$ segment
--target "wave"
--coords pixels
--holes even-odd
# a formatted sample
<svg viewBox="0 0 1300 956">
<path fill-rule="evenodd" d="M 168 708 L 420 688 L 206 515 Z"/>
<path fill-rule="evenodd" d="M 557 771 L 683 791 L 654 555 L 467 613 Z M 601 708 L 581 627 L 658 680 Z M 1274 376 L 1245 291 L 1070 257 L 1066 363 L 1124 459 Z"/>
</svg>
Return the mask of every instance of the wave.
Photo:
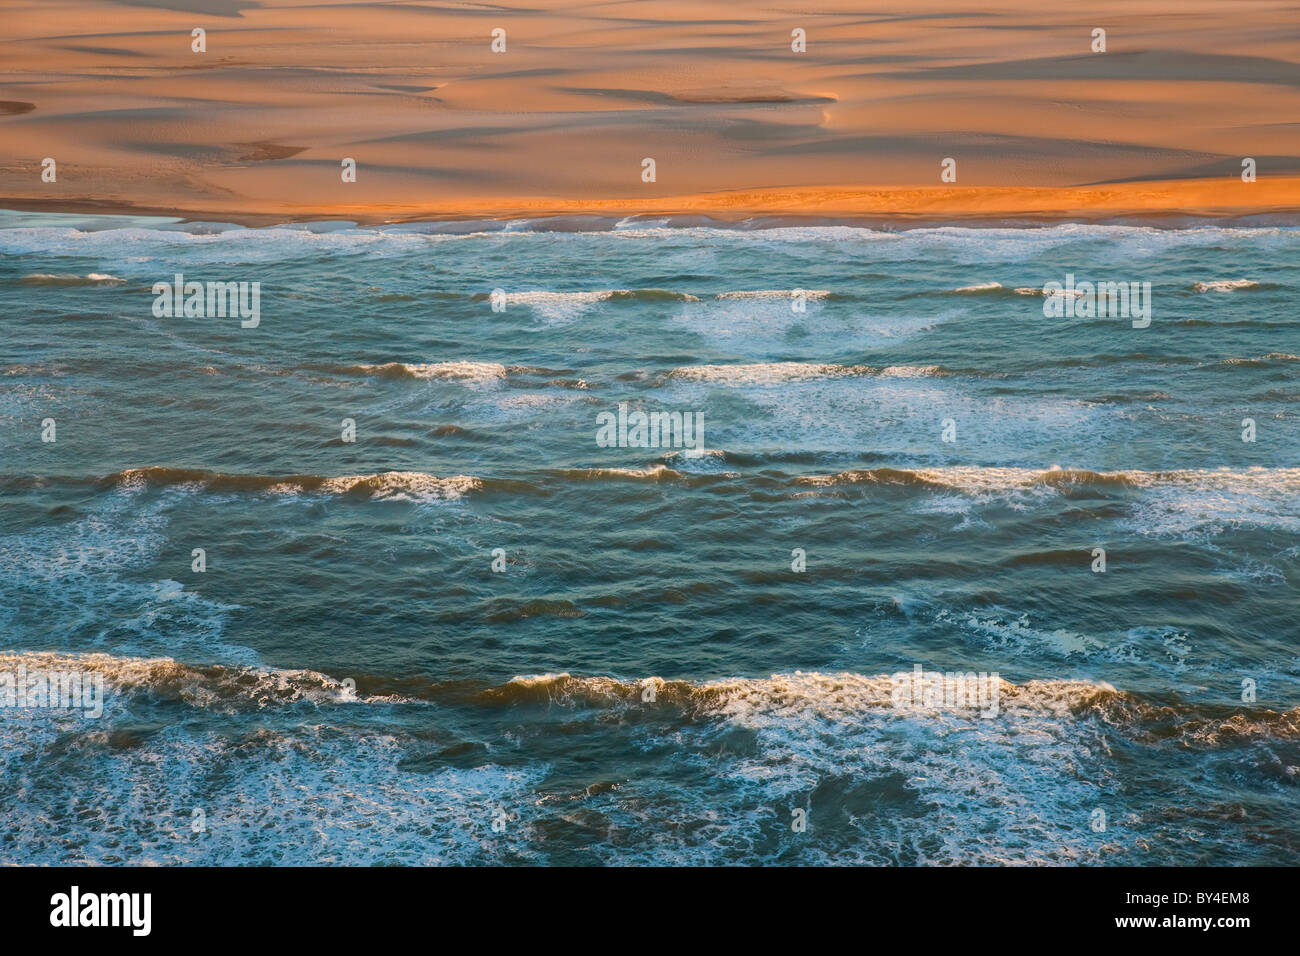
<svg viewBox="0 0 1300 956">
<path fill-rule="evenodd" d="M 846 366 L 834 364 L 819 364 L 794 362 L 687 366 L 673 369 L 668 375 L 672 378 L 686 381 L 763 384 L 870 374 L 872 370 L 865 366 Z"/>
<path fill-rule="evenodd" d="M 311 704 L 394 703 L 464 699 L 499 705 L 551 703 L 591 706 L 641 702 L 647 688 L 653 686 L 656 702 L 674 704 L 697 716 L 732 712 L 739 706 L 809 706 L 848 713 L 893 707 L 893 676 L 798 671 L 761 678 L 732 678 L 709 681 L 667 680 L 654 676 L 631 682 L 608 676 L 575 677 L 567 672 L 516 676 L 503 684 L 472 690 L 461 684 L 367 676 L 348 682 L 313 670 L 244 666 L 186 664 L 169 657 L 139 658 L 94 652 L 81 654 L 49 651 L 0 651 L 0 673 L 14 673 L 21 665 L 29 672 L 79 672 L 98 675 L 118 693 L 144 693 L 158 700 L 175 700 L 205 710 L 264 709 L 306 702 Z M 1029 708 L 1059 712 L 1090 707 L 1105 698 L 1122 695 L 1109 684 L 1080 681 L 1030 681 L 1020 685 L 999 679 L 999 697 Z M 581 613 L 570 601 L 535 601 L 525 603 L 503 617 L 556 616 L 571 617 Z"/>
<path fill-rule="evenodd" d="M 1294 226 L 1222 225 L 1108 225 L 1081 223 L 1030 226 L 984 225 L 918 225 L 908 228 L 882 228 L 839 220 L 795 224 L 783 217 L 760 217 L 733 223 L 696 216 L 668 217 L 659 225 L 620 229 L 618 218 L 566 216 L 505 223 L 493 220 L 404 223 L 362 227 L 351 224 L 307 223 L 248 228 L 231 224 L 163 222 L 145 217 L 68 215 L 48 218 L 68 225 L 27 226 L 28 214 L 0 211 L 0 251 L 14 255 L 84 255 L 87 249 L 102 249 L 115 256 L 142 246 L 151 253 L 160 246 L 179 246 L 195 257 L 228 263 L 234 255 L 276 260 L 297 254 L 330 255 L 422 254 L 430 244 L 508 240 L 512 242 L 588 241 L 594 238 L 618 242 L 651 239 L 754 244 L 853 243 L 905 248 L 927 258 L 936 248 L 947 252 L 968 245 L 986 256 L 989 242 L 998 242 L 1020 262 L 1030 255 L 1080 241 L 1099 241 L 1136 253 L 1222 246 L 1227 241 L 1243 248 L 1290 248 L 1299 234 Z"/>
<path fill-rule="evenodd" d="M 1038 296 L 1042 297 L 1061 296 L 1069 296 L 1075 298 L 1082 298 L 1086 293 L 1077 289 L 1046 290 L 1039 287 L 1021 287 L 1007 288 L 994 281 L 956 288 L 942 295 L 959 295 L 963 296 L 980 295 L 1001 297 L 1022 296 Z M 1105 295 L 1104 290 L 1100 290 L 1098 294 Z"/>
<path fill-rule="evenodd" d="M 386 378 L 432 379 L 443 380 L 464 380 L 482 384 L 492 383 L 504 378 L 507 373 L 506 367 L 497 363 L 473 361 L 447 361 L 432 363 L 413 363 L 391 362 L 379 364 L 363 364 L 339 367 L 339 371 L 348 374 L 373 375 Z"/>
<path fill-rule="evenodd" d="M 817 475 L 801 476 L 795 479 L 796 484 L 827 487 L 865 483 L 912 486 L 976 493 L 983 493 L 1042 485 L 1057 487 L 1076 484 L 1107 485 L 1118 487 L 1136 487 L 1133 471 L 1109 473 L 1075 469 L 1040 469 L 1015 467 L 949 466 L 951 467 L 917 469 L 888 467 L 849 470 L 832 475 Z"/>
<path fill-rule="evenodd" d="M 530 309 L 545 317 L 556 319 L 574 318 L 580 315 L 592 306 L 601 303 L 645 302 L 650 303 L 676 302 L 683 303 L 696 303 L 701 299 L 688 293 L 650 288 L 646 289 L 617 289 L 578 291 L 559 291 L 537 290 L 507 292 L 504 296 L 504 304 L 507 309 L 511 306 L 522 306 Z M 491 299 L 491 295 L 480 293 L 471 297 L 475 301 L 487 301 Z"/>
<path fill-rule="evenodd" d="M 481 742 L 446 732 L 422 740 L 386 722 L 370 727 L 356 705 L 407 704 L 406 700 L 355 696 L 348 684 L 311 671 L 193 667 L 169 659 L 24 654 L 26 665 L 89 669 L 104 673 L 106 689 L 103 718 L 87 721 L 76 711 L 50 709 L 8 717 L 0 708 L 0 797 L 0 828 L 23 836 L 6 847 L 7 862 L 122 863 L 124 845 L 133 864 L 386 863 L 422 865 L 520 862 L 539 859 L 539 839 L 526 815 L 549 768 L 545 763 L 497 762 L 478 756 L 470 767 L 455 755 L 487 753 Z M 214 722 L 175 721 L 177 704 L 223 715 Z M 191 829 L 191 806 L 200 807 L 215 839 L 196 839 Z M 157 702 L 163 715 L 153 726 L 142 723 L 138 711 Z M 511 827 L 498 835 L 489 825 L 508 809 Z M 101 808 L 92 819 L 75 811 L 82 802 Z M 49 826 L 31 828 L 31 819 L 52 821 Z M 429 753 L 430 739 L 443 742 Z"/>
<path fill-rule="evenodd" d="M 806 709 L 811 713 L 837 711 L 847 715 L 894 707 L 892 694 L 895 684 L 892 675 L 867 675 L 849 672 L 829 673 L 796 671 L 762 678 L 729 678 L 710 681 L 667 680 L 654 676 L 631 682 L 607 676 L 575 677 L 567 672 L 517 676 L 505 684 L 481 692 L 483 699 L 506 704 L 564 703 L 569 705 L 600 706 L 617 703 L 641 704 L 648 688 L 653 688 L 655 702 L 673 704 L 697 717 L 712 714 L 734 714 L 742 710 L 772 707 Z M 1092 701 L 1097 694 L 1117 693 L 1111 685 L 1071 681 L 1031 682 L 1020 687 L 1000 679 L 999 692 L 1036 706 L 1045 705 L 1055 710 L 1073 703 L 1082 706 Z"/>
<path fill-rule="evenodd" d="M 403 498 L 454 499 L 477 492 L 535 495 L 550 494 L 553 485 L 614 480 L 695 484 L 730 480 L 828 492 L 859 485 L 896 486 L 979 497 L 1017 491 L 1132 491 L 1134 502 L 1182 510 L 1187 521 L 1216 515 L 1246 522 L 1284 519 L 1287 509 L 1300 504 L 1300 467 L 1265 467 L 1201 469 L 1096 471 L 1083 468 L 1002 466 L 948 466 L 918 467 L 883 465 L 824 474 L 783 475 L 766 469 L 758 476 L 726 469 L 762 467 L 790 456 L 755 456 L 709 448 L 698 459 L 667 451 L 660 460 L 637 466 L 603 466 L 549 469 L 516 478 L 487 478 L 462 474 L 442 477 L 419 471 L 392 471 L 344 476 L 235 474 L 201 469 L 155 466 L 128 469 L 98 478 L 0 475 L 0 489 L 30 489 L 58 483 L 97 485 L 102 488 L 191 487 L 216 492 L 335 495 L 386 500 Z M 789 460 L 809 464 L 817 460 L 804 455 Z"/>
<path fill-rule="evenodd" d="M 664 481 L 682 481 L 686 476 L 682 473 L 662 463 L 643 468 L 607 467 L 597 467 L 581 469 L 563 469 L 557 472 L 560 478 L 575 481 L 625 480 L 659 482 Z"/>
<path fill-rule="evenodd" d="M 898 707 L 894 700 L 895 676 L 890 674 L 831 673 L 797 671 L 760 678 L 728 678 L 706 681 L 667 679 L 653 676 L 631 681 L 610 676 L 575 676 L 567 672 L 516 676 L 504 684 L 481 690 L 476 699 L 495 705 L 561 705 L 573 707 L 643 707 L 648 697 L 660 705 L 672 706 L 694 719 L 751 717 L 766 711 L 781 711 L 807 717 L 858 720 L 871 716 L 888 716 L 891 711 L 900 717 L 968 713 L 968 709 L 950 701 L 927 708 Z M 1062 715 L 1090 713 L 1101 705 L 1111 705 L 1111 712 L 1128 712 L 1116 723 L 1131 723 L 1133 718 L 1153 711 L 1137 694 L 1120 691 L 1106 682 L 1079 680 L 1029 680 L 1018 684 L 999 678 L 996 685 L 1001 711 L 1009 715 L 1036 713 Z M 926 667 L 926 671 L 969 672 L 975 668 L 955 665 Z"/>
<path fill-rule="evenodd" d="M 84 276 L 73 274 L 61 274 L 37 273 L 23 276 L 18 283 L 25 285 L 60 286 L 81 286 L 124 285 L 127 280 L 110 274 L 102 273 L 90 273 Z"/>
<path fill-rule="evenodd" d="M 1238 527 L 1263 527 L 1300 533 L 1300 468 L 1191 469 L 1160 471 L 1129 470 L 1110 472 L 1058 467 L 1048 468 L 953 466 L 937 468 L 901 468 L 883 467 L 851 470 L 831 475 L 805 475 L 791 479 L 794 485 L 830 490 L 861 484 L 892 485 L 960 494 L 965 500 L 945 502 L 942 498 L 921 504 L 922 510 L 968 512 L 971 502 L 1004 500 L 1017 505 L 1024 496 L 1087 491 L 1132 491 L 1128 515 L 1119 525 L 1142 535 L 1215 534 Z"/>
<path fill-rule="evenodd" d="M 788 382 L 868 376 L 896 378 L 935 377 L 960 373 L 938 365 L 916 366 L 890 366 L 879 368 L 862 365 L 850 366 L 828 363 L 776 362 L 747 364 L 684 366 L 676 368 L 667 374 L 669 378 L 682 381 L 736 384 L 772 384 Z"/>
<path fill-rule="evenodd" d="M 976 295 L 982 295 L 1003 297 L 1014 296 L 1031 296 L 1072 295 L 1077 298 L 1084 294 L 1077 290 L 1064 290 L 1060 292 L 1050 292 L 1034 287 L 1025 287 L 1007 288 L 995 280 L 956 288 L 943 294 L 967 296 Z"/>
<path fill-rule="evenodd" d="M 855 719 L 892 710 L 899 717 L 970 713 L 969 707 L 951 700 L 912 705 L 895 701 L 899 674 L 794 671 L 762 677 L 739 677 L 699 681 L 652 676 L 631 680 L 605 675 L 575 676 L 567 672 L 515 676 L 502 684 L 483 686 L 471 682 L 361 675 L 348 681 L 309 669 L 274 668 L 258 665 L 188 664 L 169 657 L 131 657 L 99 652 L 21 651 L 0 651 L 0 673 L 75 672 L 100 676 L 118 694 L 143 694 L 157 701 L 179 701 L 194 708 L 223 712 L 261 710 L 307 704 L 318 706 L 469 702 L 494 706 L 558 705 L 601 708 L 642 705 L 648 701 L 677 708 L 690 719 L 742 718 L 773 709 L 818 718 Z M 1104 681 L 1077 679 L 1030 679 L 1016 683 L 995 675 L 1000 716 L 1011 718 L 1034 714 L 1099 718 L 1119 728 L 1143 732 L 1174 725 L 1187 740 L 1212 745 L 1232 736 L 1300 739 L 1300 707 L 1279 711 L 1158 698 L 1121 690 Z M 574 616 L 582 612 L 569 601 L 538 601 L 518 606 L 509 617 Z M 969 673 L 982 667 L 958 663 L 925 665 L 926 673 Z"/>
<path fill-rule="evenodd" d="M 740 478 L 739 473 L 728 469 L 728 464 L 731 457 L 724 449 L 702 449 L 697 452 L 693 451 L 679 450 L 668 452 L 661 456 L 661 463 L 686 475 L 690 481 L 701 478 L 716 477 L 731 479 Z"/>
<path fill-rule="evenodd" d="M 46 487 L 52 483 L 97 486 L 102 489 L 138 491 L 148 487 L 200 490 L 212 493 L 238 493 L 295 496 L 325 495 L 388 501 L 410 500 L 427 501 L 459 499 L 474 493 L 495 492 L 514 495 L 547 496 L 552 492 L 548 485 L 554 481 L 562 485 L 604 481 L 704 483 L 735 474 L 690 473 L 659 462 L 640 467 L 560 468 L 541 472 L 540 481 L 458 475 L 441 478 L 424 472 L 393 471 L 351 476 L 327 476 L 311 474 L 266 475 L 225 473 L 210 470 L 156 466 L 129 469 L 97 478 L 38 477 L 14 475 L 0 476 L 0 490 L 23 490 Z M 711 461 L 722 460 L 724 453 L 715 451 L 705 456 Z M 683 468 L 696 460 L 684 459 Z"/>
<path fill-rule="evenodd" d="M 888 366 L 877 370 L 876 374 L 883 378 L 919 378 L 938 377 L 959 374 L 943 366 L 933 365 L 925 366 Z M 972 373 L 978 375 L 983 373 Z"/>
<path fill-rule="evenodd" d="M 38 364 L 34 365 L 20 364 L 4 366 L 0 369 L 0 375 L 7 376 L 29 376 L 56 377 L 68 374 L 72 367 L 66 364 L 60 363 L 55 364 Z"/>
<path fill-rule="evenodd" d="M 1111 472 L 1101 472 L 1085 469 L 1053 467 L 1047 469 L 1018 467 L 974 466 L 950 466 L 934 468 L 901 468 L 883 467 L 848 471 L 826 476 L 799 476 L 795 482 L 824 486 L 865 482 L 928 485 L 959 490 L 980 491 L 995 490 L 1039 484 L 1055 486 L 1082 485 L 1145 488 L 1153 488 L 1172 483 L 1197 484 L 1225 488 L 1270 488 L 1282 491 L 1300 491 L 1300 468 L 1190 469 L 1163 471 L 1126 470 Z"/>
<path fill-rule="evenodd" d="M 1211 368 L 1224 366 L 1242 368 L 1266 368 L 1300 361 L 1300 357 L 1294 354 L 1282 352 L 1271 352 L 1260 356 L 1250 357 L 1237 357 L 1225 359 L 1220 362 L 1207 363 L 1202 367 Z"/>
<path fill-rule="evenodd" d="M 551 673 L 518 676 L 502 683 L 360 677 L 352 684 L 314 671 L 189 666 L 170 659 L 24 654 L 0 657 L 0 670 L 19 660 L 32 667 L 99 669 L 111 687 L 101 722 L 44 713 L 6 721 L 1 743 L 0 825 L 16 835 L 8 855 L 19 862 L 121 861 L 121 845 L 141 847 L 133 859 L 154 862 L 480 863 L 573 862 L 575 828 L 584 858 L 620 863 L 910 863 L 1107 862 L 1123 848 L 1100 842 L 1087 826 L 1089 809 L 1103 805 L 1121 833 L 1160 839 L 1168 830 L 1142 815 L 1148 793 L 1132 794 L 1114 760 L 1116 739 L 1154 754 L 1175 747 L 1205 753 L 1204 776 L 1194 793 L 1170 797 L 1170 813 L 1220 792 L 1239 793 L 1244 764 L 1277 760 L 1276 742 L 1297 740 L 1300 711 L 1192 702 L 1171 693 L 1155 697 L 1087 679 L 996 679 L 997 715 L 949 703 L 895 704 L 891 674 L 803 671 L 702 680 Z M 774 819 L 789 820 L 791 807 L 810 807 L 812 826 L 794 845 L 774 838 Z M 662 761 L 654 775 L 608 772 L 608 762 L 648 751 Z M 206 807 L 217 838 L 196 841 L 188 828 L 191 806 Z M 167 731 L 157 733 L 141 713 L 154 700 L 164 705 Z M 560 749 L 599 759 L 553 768 Z M 218 723 L 176 714 L 175 705 L 223 715 Z M 980 668 L 935 662 L 926 671 L 969 672 Z M 662 827 L 665 814 L 699 821 L 691 827 Z M 32 815 L 54 822 L 48 827 L 21 826 Z M 77 811 L 85 805 L 106 808 L 88 819 Z M 467 713 L 487 724 L 465 731 Z M 403 710 L 420 707 L 415 728 Z"/>
<path fill-rule="evenodd" d="M 482 484 L 478 478 L 463 475 L 441 478 L 421 472 L 387 472 L 375 474 L 326 478 L 313 487 L 294 487 L 294 491 L 307 490 L 339 495 L 360 495 L 371 498 L 389 500 L 432 499 L 454 499 L 481 488 Z M 272 490 L 282 488 L 283 484 L 274 486 Z"/>
<path fill-rule="evenodd" d="M 522 305 L 587 304 L 606 301 L 664 301 L 699 302 L 698 297 L 685 293 L 659 289 L 613 289 L 605 290 L 560 292 L 543 290 L 506 293 L 504 298 L 507 305 L 517 304 Z M 474 298 L 489 298 L 486 296 L 477 296 Z"/>
<path fill-rule="evenodd" d="M 832 293 L 828 290 L 817 290 L 791 289 L 784 290 L 729 291 L 718 293 L 715 298 L 722 300 L 741 300 L 756 299 L 760 300 L 775 299 L 792 299 L 798 294 L 802 294 L 806 299 L 815 300 L 821 300 L 831 297 Z"/>
<path fill-rule="evenodd" d="M 1085 293 L 1077 289 L 1067 290 L 1063 289 L 1058 291 L 1032 287 L 1019 287 L 1012 290 L 1013 294 L 1020 295 L 1033 295 L 1045 297 L 1054 296 L 1062 296 L 1069 295 L 1075 298 L 1082 298 Z"/>
<path fill-rule="evenodd" d="M 76 672 L 101 676 L 106 685 L 121 693 L 143 692 L 155 699 L 180 701 L 190 706 L 207 710 L 227 711 L 281 707 L 301 702 L 328 704 L 392 701 L 397 697 L 358 697 L 354 686 L 314 671 L 226 665 L 197 666 L 181 663 L 170 657 L 143 658 L 125 657 L 104 653 L 71 654 L 62 652 L 0 652 L 0 673 L 14 673 L 21 665 L 29 672 Z"/>
<path fill-rule="evenodd" d="M 899 707 L 894 701 L 895 675 L 793 671 L 762 678 L 729 678 L 707 681 L 668 680 L 655 676 L 630 681 L 609 676 L 574 676 L 566 672 L 519 676 L 477 694 L 478 699 L 500 705 L 561 704 L 571 706 L 606 707 L 613 705 L 642 706 L 651 695 L 656 703 L 674 705 L 691 717 L 750 717 L 774 709 L 812 717 L 850 720 L 891 710 L 905 717 L 970 712 L 950 701 L 926 707 Z M 1300 739 L 1300 706 L 1281 711 L 1237 707 L 1181 700 L 1172 703 L 1131 691 L 1119 690 L 1108 682 L 1082 679 L 1031 679 L 1017 683 L 998 677 L 997 687 L 1000 709 L 1008 718 L 1033 714 L 1099 718 L 1116 727 L 1139 732 L 1172 723 L 1180 724 L 1183 737 L 1209 744 L 1226 735 Z M 926 665 L 925 672 L 971 672 L 979 667 Z"/>
<path fill-rule="evenodd" d="M 1233 279 L 1231 280 L 1215 280 L 1195 282 L 1192 287 L 1194 291 L 1201 293 L 1212 292 L 1222 292 L 1226 293 L 1246 289 L 1257 289 L 1261 287 L 1259 283 L 1253 280 L 1243 279 Z"/>
<path fill-rule="evenodd" d="M 482 488 L 484 483 L 477 477 L 461 475 L 440 478 L 423 472 L 396 471 L 350 476 L 324 476 L 307 474 L 279 476 L 233 474 L 196 469 L 152 466 L 121 471 L 98 480 L 100 485 L 132 487 L 152 486 L 163 487 L 195 485 L 210 491 L 256 492 L 287 495 L 319 494 L 369 498 L 379 500 L 442 500 L 455 499 Z"/>
<path fill-rule="evenodd" d="M 1104 368 L 1114 365 L 1122 365 L 1130 363 L 1146 363 L 1154 365 L 1201 365 L 1201 359 L 1189 356 L 1139 352 L 1131 353 L 1102 353 L 1062 358 L 1054 358 L 1049 361 L 1032 362 L 1029 367 L 1035 370 L 1046 371 L 1059 368 Z"/>
<path fill-rule="evenodd" d="M 1243 741 L 1300 740 L 1300 706 L 1287 710 L 1244 713 L 1240 712 L 1210 716 L 1195 715 L 1190 718 L 1178 708 L 1169 707 L 1158 709 L 1150 718 L 1153 722 L 1162 717 L 1167 726 L 1148 733 L 1154 739 L 1164 739 L 1170 727 L 1191 747 L 1215 748 Z"/>
<path fill-rule="evenodd" d="M 504 294 L 504 305 L 507 310 L 512 306 L 526 308 L 540 318 L 552 324 L 566 324 L 578 319 L 594 306 L 604 303 L 692 303 L 701 301 L 694 295 L 663 289 L 649 288 L 645 289 L 615 289 L 576 291 L 535 290 L 508 292 Z M 480 293 L 472 297 L 477 301 L 490 300 L 492 296 Z"/>
<path fill-rule="evenodd" d="M 457 382 L 470 385 L 495 386 L 509 379 L 521 377 L 534 380 L 527 383 L 530 387 L 546 386 L 579 390 L 589 390 L 595 387 L 594 383 L 578 377 L 572 369 L 553 369 L 533 366 L 515 365 L 508 366 L 493 362 L 461 360 L 430 363 L 400 362 L 345 364 L 317 364 L 301 366 L 300 371 L 322 372 L 332 375 L 373 377 L 392 380 L 433 381 Z"/>
</svg>

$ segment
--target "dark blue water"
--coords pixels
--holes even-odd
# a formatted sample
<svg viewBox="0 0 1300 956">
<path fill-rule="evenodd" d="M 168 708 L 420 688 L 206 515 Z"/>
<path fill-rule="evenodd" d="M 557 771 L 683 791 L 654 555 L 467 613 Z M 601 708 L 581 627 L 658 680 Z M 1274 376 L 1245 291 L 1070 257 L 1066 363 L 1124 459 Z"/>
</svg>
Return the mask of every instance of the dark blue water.
<svg viewBox="0 0 1300 956">
<path fill-rule="evenodd" d="M 1018 229 L 707 228 L 631 223 L 558 233 L 538 224 L 260 229 L 4 214 L 0 247 L 0 669 L 76 669 L 106 681 L 104 713 L 0 707 L 0 861 L 268 863 L 1295 863 L 1300 860 L 1300 441 L 1299 229 L 1064 226 Z M 245 329 L 238 316 L 155 316 L 153 285 L 184 280 L 260 283 L 259 323 Z M 997 673 L 998 715 L 961 706 L 897 707 L 892 674 L 924 670 Z M 1150 283 L 1150 324 L 1126 315 L 1045 318 L 1043 285 L 1075 281 Z M 694 447 L 605 447 L 599 423 L 641 411 L 697 416 Z"/>
</svg>

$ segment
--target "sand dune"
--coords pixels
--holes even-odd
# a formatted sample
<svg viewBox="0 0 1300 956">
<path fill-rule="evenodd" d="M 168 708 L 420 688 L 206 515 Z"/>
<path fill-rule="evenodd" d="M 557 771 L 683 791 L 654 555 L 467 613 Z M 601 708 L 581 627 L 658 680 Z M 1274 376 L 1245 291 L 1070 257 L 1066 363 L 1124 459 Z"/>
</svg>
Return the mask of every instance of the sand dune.
<svg viewBox="0 0 1300 956">
<path fill-rule="evenodd" d="M 541 6 L 327 1 L 303 6 L 280 0 L 70 0 L 8 3 L 0 47 L 0 205 L 21 208 L 176 210 L 189 215 L 246 220 L 328 217 L 379 219 L 442 216 L 697 212 L 732 217 L 764 212 L 933 217 L 1036 215 L 1082 217 L 1168 212 L 1222 215 L 1300 211 L 1300 19 L 1286 1 L 1101 2 L 1080 12 L 1019 0 L 993 5 L 962 0 L 881 3 L 867 14 L 846 0 L 778 9 L 718 2 L 548 3 Z M 58 160 L 58 183 L 42 183 L 39 164 L 47 156 Z M 957 159 L 957 184 L 940 183 L 940 162 Z M 1089 52 L 1093 27 L 1107 30 L 1107 53 Z M 1240 182 L 1241 159 L 1258 162 L 1259 182 Z M 342 158 L 358 161 L 357 183 L 341 182 Z M 190 51 L 194 27 L 207 30 L 207 52 Z M 506 29 L 507 52 L 492 53 L 490 32 Z M 795 27 L 807 32 L 807 53 L 790 50 Z M 656 159 L 656 182 L 640 178 L 645 156 Z"/>
</svg>

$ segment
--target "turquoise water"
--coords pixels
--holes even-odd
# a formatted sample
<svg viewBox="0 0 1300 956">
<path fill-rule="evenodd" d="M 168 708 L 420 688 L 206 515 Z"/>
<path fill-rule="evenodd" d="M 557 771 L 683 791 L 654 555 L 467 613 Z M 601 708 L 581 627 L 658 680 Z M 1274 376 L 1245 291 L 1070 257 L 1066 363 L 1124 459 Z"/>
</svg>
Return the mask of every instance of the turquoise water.
<svg viewBox="0 0 1300 956">
<path fill-rule="evenodd" d="M 244 863 L 1295 863 L 1300 861 L 1300 476 L 1298 419 L 1300 231 L 1294 228 L 1086 226 L 880 230 L 835 225 L 728 228 L 646 221 L 420 225 L 363 229 L 340 223 L 263 229 L 6 213 L 0 224 L 0 668 L 80 668 L 107 681 L 104 714 L 0 708 L 0 861 Z M 1151 283 L 1150 326 L 1121 317 L 1044 318 L 1040 289 L 1065 279 Z M 891 675 L 914 669 L 998 673 L 1001 711 L 894 706 Z M 260 282 L 260 319 L 155 316 L 153 286 L 181 272 L 187 280 Z M 626 409 L 702 416 L 701 452 L 598 444 L 598 415 Z"/>
</svg>

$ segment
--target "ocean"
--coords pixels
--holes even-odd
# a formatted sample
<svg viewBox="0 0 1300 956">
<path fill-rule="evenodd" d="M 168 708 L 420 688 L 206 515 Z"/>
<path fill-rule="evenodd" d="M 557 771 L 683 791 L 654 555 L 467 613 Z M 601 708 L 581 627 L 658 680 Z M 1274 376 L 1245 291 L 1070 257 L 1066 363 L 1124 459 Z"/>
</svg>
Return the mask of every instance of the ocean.
<svg viewBox="0 0 1300 956">
<path fill-rule="evenodd" d="M 342 222 L 259 228 L 150 218 L 0 214 L 0 672 L 76 672 L 103 680 L 102 716 L 64 707 L 0 706 L 0 863 L 615 865 L 1294 864 L 1300 861 L 1300 317 L 1300 228 L 1268 225 L 1036 225 L 970 228 L 586 219 L 361 227 Z M 257 282 L 259 315 L 177 315 L 160 283 Z M 948 700 L 898 699 L 900 681 L 917 670 L 982 675 L 997 713 Z M 1145 319 L 1041 293 L 1051 283 L 1149 283 Z M 646 447 L 638 415 L 654 413 L 668 447 Z"/>
</svg>

